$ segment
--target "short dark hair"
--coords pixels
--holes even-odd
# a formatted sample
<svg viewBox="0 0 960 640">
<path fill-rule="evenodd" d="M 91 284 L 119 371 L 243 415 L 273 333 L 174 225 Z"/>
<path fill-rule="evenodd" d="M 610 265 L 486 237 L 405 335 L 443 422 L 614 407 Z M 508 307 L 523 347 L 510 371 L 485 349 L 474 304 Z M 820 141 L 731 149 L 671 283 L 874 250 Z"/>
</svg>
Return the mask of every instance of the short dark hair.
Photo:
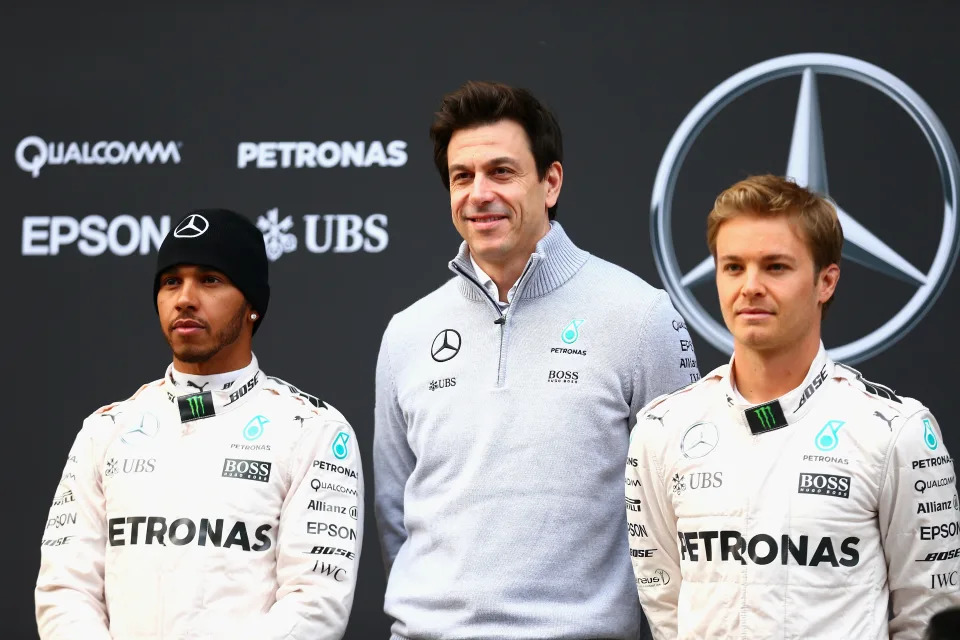
<svg viewBox="0 0 960 640">
<path fill-rule="evenodd" d="M 455 91 L 444 96 L 430 128 L 430 135 L 434 145 L 434 160 L 445 187 L 450 189 L 447 159 L 447 150 L 451 137 L 458 130 L 495 123 L 505 119 L 514 121 L 523 127 L 529 140 L 537 171 L 538 179 L 542 181 L 553 162 L 562 162 L 562 136 L 559 124 L 554 114 L 527 90 L 493 82 L 469 81 Z M 556 204 L 548 209 L 549 220 L 555 219 L 557 208 Z"/>
</svg>

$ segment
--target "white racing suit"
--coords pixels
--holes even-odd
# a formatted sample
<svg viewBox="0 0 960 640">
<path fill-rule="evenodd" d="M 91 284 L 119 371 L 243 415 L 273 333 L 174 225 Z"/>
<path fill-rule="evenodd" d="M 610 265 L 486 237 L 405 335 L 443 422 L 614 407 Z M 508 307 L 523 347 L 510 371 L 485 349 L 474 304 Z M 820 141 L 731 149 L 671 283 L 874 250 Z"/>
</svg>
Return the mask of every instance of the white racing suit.
<svg viewBox="0 0 960 640">
<path fill-rule="evenodd" d="M 343 637 L 352 604 L 362 538 L 363 477 L 354 433 L 340 412 L 291 386 L 260 371 L 255 358 L 233 382 L 200 388 L 169 368 L 164 378 L 143 386 L 131 399 L 100 409 L 85 420 L 68 457 L 43 536 L 40 570 L 35 593 L 37 619 L 41 639 L 132 639 L 317 640 Z"/>
<path fill-rule="evenodd" d="M 896 397 L 890 389 L 864 381 L 857 371 L 832 362 L 821 347 L 802 385 L 779 399 L 753 407 L 743 403 L 730 380 L 730 365 L 720 367 L 689 387 L 653 401 L 641 411 L 631 438 L 625 481 L 630 550 L 639 598 L 657 640 L 680 638 L 920 639 L 932 614 L 960 603 L 960 514 L 953 464 L 933 415 L 915 400 Z"/>
</svg>

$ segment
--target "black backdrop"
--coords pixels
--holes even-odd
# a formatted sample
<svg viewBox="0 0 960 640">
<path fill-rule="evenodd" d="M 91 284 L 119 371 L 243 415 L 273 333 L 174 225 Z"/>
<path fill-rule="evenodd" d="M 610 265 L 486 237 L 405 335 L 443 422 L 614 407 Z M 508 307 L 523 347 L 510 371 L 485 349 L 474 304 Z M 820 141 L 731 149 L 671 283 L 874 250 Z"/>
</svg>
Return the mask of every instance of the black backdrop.
<svg viewBox="0 0 960 640">
<path fill-rule="evenodd" d="M 842 53 L 878 65 L 905 81 L 929 103 L 952 136 L 960 137 L 960 48 L 956 36 L 960 5 L 949 3 L 807 2 L 785 3 L 664 3 L 500 2 L 422 5 L 372 4 L 165 3 L 153 6 L 3 8 L 0 12 L 0 47 L 5 90 L 0 109 L 0 183 L 5 203 L 2 263 L 5 285 L 6 384 L 3 547 L 8 555 L 2 582 L 6 637 L 35 637 L 32 593 L 45 517 L 67 451 L 84 415 L 160 376 L 169 359 L 149 296 L 155 249 L 123 256 L 66 243 L 53 256 L 44 232 L 108 223 L 124 215 L 157 221 L 208 205 L 235 208 L 255 220 L 276 207 L 279 222 L 290 216 L 298 247 L 271 264 L 274 298 L 254 347 L 263 367 L 336 405 L 355 425 L 366 469 L 368 515 L 359 582 L 347 638 L 387 637 L 388 621 L 382 613 L 384 578 L 372 515 L 371 449 L 375 361 L 381 334 L 391 315 L 442 283 L 459 240 L 449 220 L 448 200 L 432 165 L 427 128 L 440 96 L 468 79 L 493 79 L 528 87 L 557 111 L 565 134 L 566 161 L 559 219 L 579 245 L 661 286 L 651 252 L 649 211 L 653 183 L 664 149 L 688 111 L 714 86 L 742 69 L 776 56 L 804 52 Z M 935 162 L 917 127 L 891 101 L 863 85 L 827 76 L 819 84 L 831 193 L 851 214 L 922 270 L 928 269 L 942 224 L 943 201 Z M 717 191 L 749 173 L 785 171 L 800 79 L 772 81 L 737 100 L 705 130 L 682 170 L 675 202 L 677 256 L 687 269 L 706 255 L 702 221 Z M 949 366 L 960 342 L 953 328 L 960 297 L 954 276 L 917 327 L 889 348 L 859 364 L 867 376 L 923 400 L 940 418 L 949 445 L 960 446 Z M 913 289 L 845 262 L 839 295 L 824 333 L 829 347 L 859 337 L 894 315 Z M 57 148 L 35 178 L 17 159 L 17 146 L 31 135 L 50 143 L 103 141 L 160 143 L 167 156 L 136 164 L 53 164 Z M 311 142 L 332 160 L 344 141 L 401 150 L 335 167 L 278 167 L 237 166 L 240 142 Z M 328 221 L 344 250 L 314 253 L 307 247 L 305 216 L 316 216 L 320 249 Z M 695 333 L 701 372 L 727 359 Z M 37 147 L 27 144 L 20 161 L 36 166 Z M 131 225 L 121 218 L 116 245 L 128 242 Z"/>
</svg>

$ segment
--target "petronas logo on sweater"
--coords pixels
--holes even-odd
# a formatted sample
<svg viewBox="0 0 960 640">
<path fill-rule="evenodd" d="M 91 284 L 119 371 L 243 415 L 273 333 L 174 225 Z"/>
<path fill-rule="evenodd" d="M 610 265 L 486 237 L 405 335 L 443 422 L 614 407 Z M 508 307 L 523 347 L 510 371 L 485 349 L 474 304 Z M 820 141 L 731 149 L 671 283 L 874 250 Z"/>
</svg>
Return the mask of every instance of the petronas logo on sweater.
<svg viewBox="0 0 960 640">
<path fill-rule="evenodd" d="M 585 321 L 581 319 L 574 319 L 565 327 L 562 333 L 561 338 L 565 344 L 574 344 L 579 338 L 579 328 Z"/>
</svg>

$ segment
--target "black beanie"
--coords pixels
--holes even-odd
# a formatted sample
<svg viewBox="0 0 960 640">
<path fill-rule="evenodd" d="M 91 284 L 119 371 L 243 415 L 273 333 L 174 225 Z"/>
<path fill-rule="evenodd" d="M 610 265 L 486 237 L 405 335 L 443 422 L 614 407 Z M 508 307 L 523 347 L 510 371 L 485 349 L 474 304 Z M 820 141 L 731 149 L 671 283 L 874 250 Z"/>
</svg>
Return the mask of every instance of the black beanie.
<svg viewBox="0 0 960 640">
<path fill-rule="evenodd" d="M 254 325 L 255 333 L 266 313 L 270 295 L 268 276 L 268 264 L 263 235 L 251 221 L 237 213 L 226 209 L 202 209 L 191 212 L 182 218 L 165 237 L 159 249 L 153 288 L 153 300 L 156 309 L 161 276 L 164 271 L 176 265 L 200 265 L 213 268 L 225 274 L 244 295 L 246 299 L 259 316 Z"/>
</svg>

